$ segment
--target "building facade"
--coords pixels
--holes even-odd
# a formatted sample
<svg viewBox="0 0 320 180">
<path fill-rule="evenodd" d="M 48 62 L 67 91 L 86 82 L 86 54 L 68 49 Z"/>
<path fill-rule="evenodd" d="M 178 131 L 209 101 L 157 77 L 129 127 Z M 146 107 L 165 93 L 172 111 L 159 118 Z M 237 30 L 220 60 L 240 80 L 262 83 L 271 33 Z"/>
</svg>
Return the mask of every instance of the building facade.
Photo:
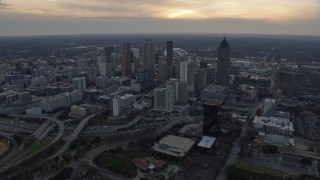
<svg viewBox="0 0 320 180">
<path fill-rule="evenodd" d="M 158 88 L 154 90 L 154 109 L 160 111 L 168 112 L 169 113 L 173 111 L 174 109 L 174 103 L 175 99 L 174 94 L 174 90 L 169 88 Z"/>
<path fill-rule="evenodd" d="M 218 85 L 228 86 L 229 84 L 230 66 L 230 46 L 225 37 L 218 48 L 218 52 L 217 71 L 217 76 L 216 80 Z"/>
<path fill-rule="evenodd" d="M 155 62 L 155 51 L 153 41 L 150 39 L 146 39 L 144 43 L 143 59 L 144 67 L 147 70 L 149 74 L 150 79 L 152 79 L 154 78 L 155 70 L 155 66 L 154 68 Z"/>
<path fill-rule="evenodd" d="M 122 61 L 121 61 L 122 66 L 121 73 L 122 76 L 130 76 L 132 74 L 132 70 L 131 59 L 132 61 L 131 45 L 128 43 L 124 43 L 123 46 Z"/>
<path fill-rule="evenodd" d="M 72 81 L 73 87 L 74 90 L 78 90 L 82 92 L 83 94 L 86 90 L 86 81 L 85 77 L 76 77 L 78 78 L 74 78 Z"/>
</svg>

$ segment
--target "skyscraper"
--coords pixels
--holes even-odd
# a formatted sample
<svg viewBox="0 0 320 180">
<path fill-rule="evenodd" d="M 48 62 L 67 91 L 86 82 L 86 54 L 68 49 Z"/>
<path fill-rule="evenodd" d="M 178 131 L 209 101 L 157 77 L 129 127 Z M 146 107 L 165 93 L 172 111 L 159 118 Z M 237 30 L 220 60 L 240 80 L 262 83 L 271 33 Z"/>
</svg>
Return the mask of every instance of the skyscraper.
<svg viewBox="0 0 320 180">
<path fill-rule="evenodd" d="M 178 79 L 171 79 L 167 81 L 166 82 L 166 88 L 169 88 L 174 90 L 174 94 L 175 102 L 181 104 L 186 104 L 188 101 L 188 83 L 186 82 L 180 82 L 180 80 Z"/>
<path fill-rule="evenodd" d="M 143 58 L 144 68 L 148 71 L 150 79 L 152 79 L 154 78 L 155 70 L 154 66 L 155 64 L 155 51 L 153 41 L 150 39 L 146 39 L 144 43 L 144 44 Z"/>
<path fill-rule="evenodd" d="M 124 76 L 130 76 L 132 74 L 132 70 L 131 61 L 132 60 L 131 55 L 132 57 L 131 49 L 131 45 L 128 43 L 124 43 L 123 46 L 122 63 L 122 68 L 121 75 Z"/>
<path fill-rule="evenodd" d="M 304 78 L 304 74 L 298 72 L 286 70 L 280 70 L 278 74 L 279 89 L 281 89 L 282 90 L 284 95 L 288 97 L 296 97 L 300 96 L 301 90 L 301 88 L 303 84 Z"/>
<path fill-rule="evenodd" d="M 195 90 L 199 92 L 203 90 L 207 85 L 207 69 L 201 68 L 202 69 L 197 69 L 196 73 L 195 74 Z"/>
<path fill-rule="evenodd" d="M 86 82 L 85 77 L 79 77 L 72 79 L 73 88 L 74 90 L 78 90 L 82 92 L 83 94 L 86 90 Z"/>
<path fill-rule="evenodd" d="M 158 88 L 154 90 L 154 109 L 160 111 L 168 112 L 172 112 L 174 109 L 174 100 L 175 102 L 174 94 L 174 90 L 170 88 Z"/>
<path fill-rule="evenodd" d="M 217 84 L 219 85 L 228 86 L 229 82 L 230 66 L 230 46 L 226 39 L 225 37 L 218 48 L 218 52 L 217 71 Z"/>
<path fill-rule="evenodd" d="M 193 92 L 195 91 L 194 82 L 194 67 L 193 63 L 187 62 L 188 61 L 184 61 L 180 62 L 180 81 L 183 82 L 187 82 L 188 84 L 188 92 Z"/>
<path fill-rule="evenodd" d="M 113 68 L 112 59 L 112 54 L 114 50 L 114 47 L 112 46 L 106 46 L 105 49 L 105 56 L 106 76 L 112 76 L 113 74 L 113 73 L 112 66 Z"/>
<path fill-rule="evenodd" d="M 97 64 L 100 75 L 101 76 L 105 76 L 103 77 L 107 76 L 106 66 L 105 57 L 105 56 L 101 54 L 101 56 L 100 54 L 97 58 Z"/>
<path fill-rule="evenodd" d="M 168 80 L 169 76 L 168 75 L 168 67 L 166 63 L 161 63 L 159 66 L 159 80 L 162 84 L 163 83 L 167 80 Z"/>
<path fill-rule="evenodd" d="M 172 65 L 173 57 L 173 41 L 167 41 L 167 65 L 170 66 Z"/>
</svg>

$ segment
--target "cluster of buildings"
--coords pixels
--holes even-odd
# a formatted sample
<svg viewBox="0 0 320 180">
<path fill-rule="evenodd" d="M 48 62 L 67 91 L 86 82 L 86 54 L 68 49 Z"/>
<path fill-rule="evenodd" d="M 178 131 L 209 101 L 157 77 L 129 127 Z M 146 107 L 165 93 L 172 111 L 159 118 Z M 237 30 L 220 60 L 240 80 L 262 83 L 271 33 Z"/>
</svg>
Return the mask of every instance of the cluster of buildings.
<svg viewBox="0 0 320 180">
<path fill-rule="evenodd" d="M 293 138 L 294 136 L 295 130 L 293 126 L 293 123 L 290 118 L 290 114 L 286 112 L 279 111 L 275 111 L 275 108 L 276 104 L 274 99 L 265 99 L 263 109 L 263 114 L 260 116 L 255 116 L 253 122 L 255 130 L 258 132 L 258 137 L 257 139 L 259 143 L 265 143 L 283 147 L 284 146 L 294 146 L 294 142 Z"/>
</svg>

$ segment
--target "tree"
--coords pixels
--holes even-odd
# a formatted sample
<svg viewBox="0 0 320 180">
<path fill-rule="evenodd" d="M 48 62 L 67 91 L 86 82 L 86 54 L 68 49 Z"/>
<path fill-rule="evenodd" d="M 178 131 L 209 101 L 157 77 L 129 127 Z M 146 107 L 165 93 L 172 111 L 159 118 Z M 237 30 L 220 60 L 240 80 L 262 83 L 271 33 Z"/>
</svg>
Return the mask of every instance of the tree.
<svg viewBox="0 0 320 180">
<path fill-rule="evenodd" d="M 53 159 L 57 162 L 60 160 L 60 156 L 57 156 Z"/>
<path fill-rule="evenodd" d="M 71 150 L 75 150 L 77 147 L 77 143 L 78 145 L 77 140 L 76 142 L 75 140 L 71 142 L 69 148 Z"/>
<path fill-rule="evenodd" d="M 100 144 L 101 142 L 101 137 L 100 136 L 96 136 L 92 141 L 93 144 Z"/>
<path fill-rule="evenodd" d="M 256 111 L 256 115 L 259 116 L 261 116 L 263 112 L 262 109 L 258 108 Z"/>
</svg>

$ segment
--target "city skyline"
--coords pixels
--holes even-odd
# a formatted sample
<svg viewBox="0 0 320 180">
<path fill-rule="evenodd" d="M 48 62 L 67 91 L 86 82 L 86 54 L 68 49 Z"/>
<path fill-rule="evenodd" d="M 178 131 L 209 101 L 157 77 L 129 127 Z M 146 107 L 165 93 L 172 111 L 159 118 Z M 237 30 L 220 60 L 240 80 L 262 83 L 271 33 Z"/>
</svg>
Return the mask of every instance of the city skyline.
<svg viewBox="0 0 320 180">
<path fill-rule="evenodd" d="M 307 0 L 302 2 L 298 0 L 284 0 L 279 2 L 272 0 L 248 0 L 245 2 L 241 2 L 233 0 L 221 1 L 209 1 L 205 0 L 197 1 L 190 0 L 184 1 L 146 1 L 134 0 L 121 2 L 109 0 L 105 1 L 99 0 L 94 0 L 80 3 L 76 0 L 72 0 L 67 2 L 60 0 L 33 1 L 25 3 L 21 0 L 2 0 L 0 3 L 0 22 L 3 26 L 0 29 L 0 36 L 31 35 L 80 34 L 147 33 L 215 33 L 238 34 L 277 34 L 300 35 L 320 35 L 320 2 L 315 0 Z M 303 14 L 296 12 L 304 12 Z"/>
</svg>

